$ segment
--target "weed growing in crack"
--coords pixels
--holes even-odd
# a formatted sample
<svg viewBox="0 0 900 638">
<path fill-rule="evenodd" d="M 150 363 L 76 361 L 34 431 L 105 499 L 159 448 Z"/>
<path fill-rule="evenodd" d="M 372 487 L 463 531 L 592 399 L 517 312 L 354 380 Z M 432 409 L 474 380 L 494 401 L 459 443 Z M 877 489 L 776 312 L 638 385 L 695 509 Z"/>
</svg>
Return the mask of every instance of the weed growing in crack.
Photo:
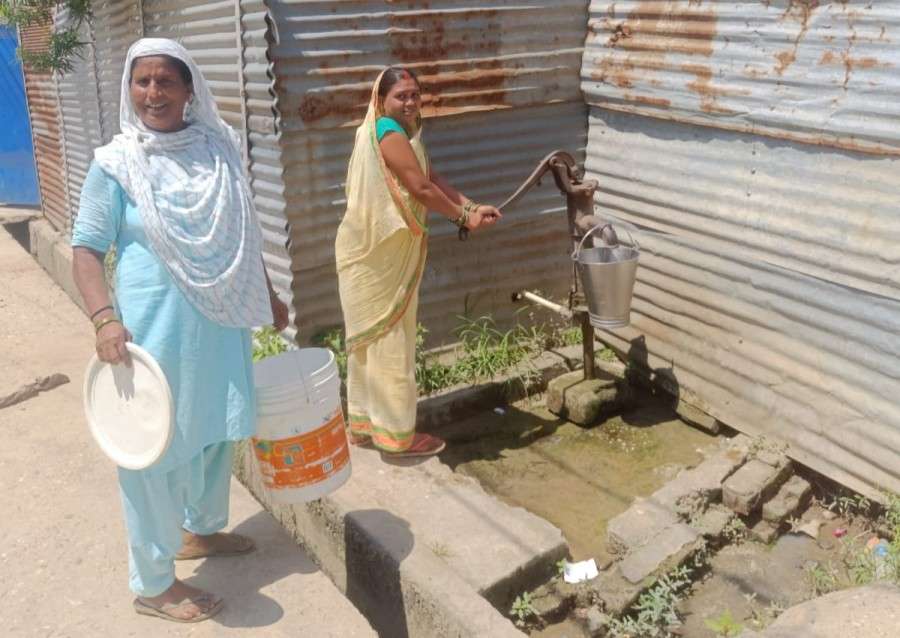
<svg viewBox="0 0 900 638">
<path fill-rule="evenodd" d="M 524 592 L 516 597 L 512 605 L 510 612 L 517 626 L 522 627 L 526 626 L 532 618 L 537 618 L 538 613 L 533 604 L 532 598 L 530 592 Z"/>
<path fill-rule="evenodd" d="M 708 618 L 704 620 L 705 625 L 719 636 L 727 638 L 737 636 L 743 632 L 744 626 L 735 620 L 730 610 L 726 609 L 723 613 L 714 618 Z"/>
<path fill-rule="evenodd" d="M 690 586 L 692 570 L 684 565 L 659 578 L 653 586 L 641 594 L 631 613 L 619 619 L 613 619 L 610 624 L 609 631 L 610 638 L 673 638 L 673 633 L 681 624 L 681 619 L 678 615 L 677 608 L 683 593 Z"/>
</svg>

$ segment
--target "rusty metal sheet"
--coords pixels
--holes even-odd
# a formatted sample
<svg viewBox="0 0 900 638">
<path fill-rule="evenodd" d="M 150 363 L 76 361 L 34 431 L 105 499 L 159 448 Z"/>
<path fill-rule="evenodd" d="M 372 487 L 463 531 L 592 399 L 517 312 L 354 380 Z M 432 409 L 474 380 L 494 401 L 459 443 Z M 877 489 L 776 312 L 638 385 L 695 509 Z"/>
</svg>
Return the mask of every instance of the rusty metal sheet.
<svg viewBox="0 0 900 638">
<path fill-rule="evenodd" d="M 362 117 L 374 77 L 387 64 L 407 65 L 419 72 L 425 95 L 426 139 L 435 168 L 473 199 L 497 203 L 521 182 L 545 153 L 561 147 L 582 160 L 586 128 L 586 111 L 579 89 L 579 72 L 587 13 L 587 1 L 466 2 L 413 0 L 402 3 L 352 1 L 294 2 L 272 1 L 268 3 L 278 36 L 270 48 L 277 98 L 277 125 L 280 131 L 281 184 L 266 186 L 274 210 L 284 211 L 287 220 L 294 297 L 303 336 L 341 322 L 334 265 L 334 236 L 344 208 L 343 185 L 353 137 L 353 127 Z M 564 198 L 551 187 L 533 194 L 511 211 L 492 239 L 475 237 L 463 246 L 452 235 L 453 228 L 434 215 L 428 270 L 424 280 L 420 315 L 436 339 L 444 338 L 457 323 L 456 314 L 489 312 L 506 319 L 516 310 L 509 301 L 510 285 L 545 288 L 545 292 L 562 292 L 567 286 Z M 275 244 L 281 236 L 279 215 L 265 222 Z M 559 238 L 559 253 L 546 249 L 552 238 Z M 266 96 L 251 92 L 249 103 Z"/>
<path fill-rule="evenodd" d="M 751 132 L 788 140 L 880 154 L 900 155 L 900 129 L 895 125 L 900 115 L 897 39 L 900 35 L 900 2 L 892 0 L 877 2 L 847 2 L 843 0 L 787 0 L 759 2 L 732 2 L 701 0 L 592 0 L 581 84 L 589 105 L 726 129 Z"/>
<path fill-rule="evenodd" d="M 900 222 L 896 206 L 900 193 L 896 178 L 900 158 L 849 152 L 594 108 L 590 114 L 587 171 L 600 184 L 597 197 L 599 211 L 634 224 L 644 252 L 639 267 L 630 329 L 600 335 L 647 366 L 685 400 L 743 432 L 768 435 L 789 442 L 794 458 L 846 485 L 874 496 L 880 487 L 900 491 L 900 406 L 895 397 L 900 368 Z"/>
<path fill-rule="evenodd" d="M 66 229 L 68 210 L 68 194 L 65 182 L 65 158 L 61 145 L 60 122 L 56 87 L 53 76 L 48 73 L 38 72 L 26 65 L 24 71 L 26 92 L 32 129 L 36 166 L 40 188 L 42 209 L 47 220 L 57 229 Z M 49 40 L 50 22 L 38 25 L 33 25 L 20 29 L 20 42 L 24 51 L 37 52 L 46 51 Z"/>
</svg>

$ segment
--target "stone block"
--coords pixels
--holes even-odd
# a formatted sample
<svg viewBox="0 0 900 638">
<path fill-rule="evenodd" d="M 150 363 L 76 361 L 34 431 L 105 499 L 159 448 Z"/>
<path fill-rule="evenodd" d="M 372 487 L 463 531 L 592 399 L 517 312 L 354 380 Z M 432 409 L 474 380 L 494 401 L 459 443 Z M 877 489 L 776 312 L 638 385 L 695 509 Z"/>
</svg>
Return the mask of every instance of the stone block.
<svg viewBox="0 0 900 638">
<path fill-rule="evenodd" d="M 606 635 L 612 620 L 610 616 L 602 612 L 596 607 L 591 607 L 587 612 L 585 619 L 588 635 L 594 638 L 601 638 Z"/>
<path fill-rule="evenodd" d="M 643 585 L 628 582 L 617 569 L 613 569 L 601 574 L 589 583 L 594 599 L 599 602 L 603 611 L 611 616 L 616 617 L 621 615 L 636 602 L 643 589 Z"/>
<path fill-rule="evenodd" d="M 631 583 L 640 583 L 646 578 L 659 572 L 667 571 L 675 567 L 700 547 L 702 538 L 697 531 L 685 524 L 681 523 L 664 530 L 652 538 L 642 547 L 628 554 L 619 564 L 619 569 L 624 578 Z"/>
<path fill-rule="evenodd" d="M 726 448 L 705 460 L 694 468 L 682 472 L 674 479 L 655 492 L 651 498 L 662 506 L 675 511 L 679 509 L 679 501 L 699 494 L 702 499 L 707 502 L 718 502 L 721 497 L 722 483 L 739 468 L 745 461 L 748 451 L 747 447 L 738 445 Z"/>
<path fill-rule="evenodd" d="M 578 370 L 559 376 L 548 383 L 546 398 L 547 406 L 552 413 L 580 425 L 592 425 L 614 413 L 620 409 L 626 399 L 625 383 L 602 370 L 596 370 L 597 379 L 584 380 L 582 371 Z"/>
<path fill-rule="evenodd" d="M 801 477 L 794 475 L 783 484 L 778 492 L 768 501 L 763 504 L 762 514 L 764 519 L 776 525 L 780 524 L 789 518 L 796 515 L 806 504 L 812 490 L 810 483 Z"/>
<path fill-rule="evenodd" d="M 716 418 L 689 404 L 683 401 L 679 401 L 676 407 L 676 412 L 681 419 L 690 424 L 713 434 L 718 434 L 721 428 L 721 424 Z"/>
<path fill-rule="evenodd" d="M 607 526 L 607 540 L 610 551 L 621 554 L 640 548 L 651 539 L 668 528 L 680 524 L 678 517 L 674 512 L 649 499 L 637 498 L 629 509 L 610 520 Z"/>
<path fill-rule="evenodd" d="M 729 509 L 720 505 L 713 505 L 700 515 L 696 520 L 691 522 L 691 526 L 699 533 L 707 539 L 717 539 L 721 537 L 729 523 L 735 518 L 735 514 Z"/>
<path fill-rule="evenodd" d="M 751 459 L 724 481 L 723 488 L 723 502 L 734 511 L 747 516 L 757 510 L 761 502 L 769 499 L 780 487 L 791 473 L 792 469 L 790 463 L 781 467 L 774 467 L 758 459 Z"/>
<path fill-rule="evenodd" d="M 768 544 L 774 541 L 778 535 L 779 526 L 764 520 L 760 520 L 752 527 L 748 531 L 750 538 L 765 544 Z"/>
<path fill-rule="evenodd" d="M 790 463 L 789 458 L 779 450 L 767 449 L 758 450 L 754 455 L 755 458 L 775 468 L 780 468 Z"/>
</svg>

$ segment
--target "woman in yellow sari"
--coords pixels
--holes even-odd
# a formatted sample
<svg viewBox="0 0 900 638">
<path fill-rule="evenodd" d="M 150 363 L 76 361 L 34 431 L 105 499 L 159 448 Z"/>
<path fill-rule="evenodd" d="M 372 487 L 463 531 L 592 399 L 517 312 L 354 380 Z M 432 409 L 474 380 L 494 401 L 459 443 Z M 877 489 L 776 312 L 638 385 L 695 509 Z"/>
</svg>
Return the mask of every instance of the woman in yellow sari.
<svg viewBox="0 0 900 638">
<path fill-rule="evenodd" d="M 415 382 L 415 351 L 418 293 L 427 251 L 427 210 L 438 212 L 460 227 L 473 231 L 492 225 L 502 216 L 495 207 L 476 204 L 457 191 L 431 169 L 421 137 L 421 92 L 416 76 L 409 70 L 392 67 L 382 72 L 374 84 L 366 119 L 357 130 L 355 144 L 349 166 L 346 186 L 347 210 L 337 234 L 336 257 L 340 294 L 345 323 L 348 358 L 348 404 L 351 438 L 357 445 L 374 444 L 386 456 L 425 456 L 439 453 L 446 445 L 440 438 L 415 432 L 417 392 Z"/>
</svg>

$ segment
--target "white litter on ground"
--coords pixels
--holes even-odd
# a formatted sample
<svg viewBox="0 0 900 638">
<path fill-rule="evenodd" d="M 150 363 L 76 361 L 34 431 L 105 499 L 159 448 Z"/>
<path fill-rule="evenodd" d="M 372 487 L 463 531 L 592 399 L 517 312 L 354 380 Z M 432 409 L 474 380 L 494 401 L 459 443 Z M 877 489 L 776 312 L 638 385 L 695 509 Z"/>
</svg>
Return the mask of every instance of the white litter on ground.
<svg viewBox="0 0 900 638">
<path fill-rule="evenodd" d="M 588 560 L 575 563 L 564 562 L 564 578 L 565 582 L 573 584 L 590 580 L 598 576 L 599 573 L 594 558 Z"/>
</svg>

